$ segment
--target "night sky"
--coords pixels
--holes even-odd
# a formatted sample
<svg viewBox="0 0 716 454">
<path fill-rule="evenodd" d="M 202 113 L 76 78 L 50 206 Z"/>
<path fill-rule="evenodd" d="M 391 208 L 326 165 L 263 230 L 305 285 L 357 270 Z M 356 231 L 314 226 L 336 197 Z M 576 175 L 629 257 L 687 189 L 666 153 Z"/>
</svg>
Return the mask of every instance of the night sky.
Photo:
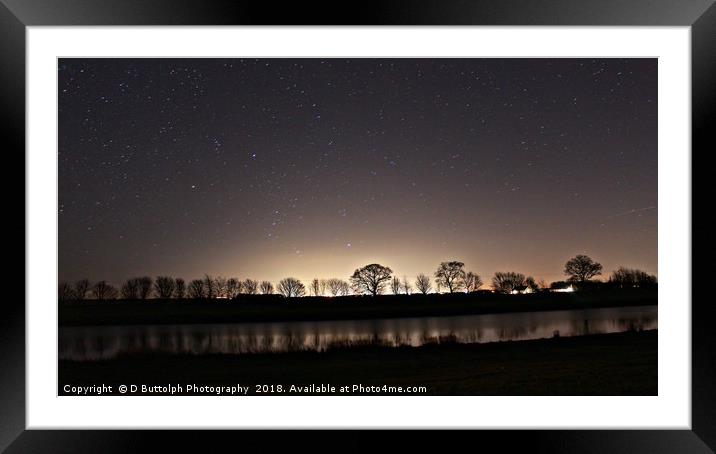
<svg viewBox="0 0 716 454">
<path fill-rule="evenodd" d="M 105 279 L 118 286 L 127 277 L 169 275 L 192 279 L 207 274 L 275 281 L 290 275 L 301 279 L 347 277 L 359 266 L 375 262 L 389 266 L 399 275 L 432 274 L 440 261 L 461 260 L 487 282 L 495 271 L 518 271 L 549 282 L 563 279 L 563 263 L 575 254 L 586 253 L 604 265 L 605 275 L 621 264 L 657 274 L 657 59 L 60 59 L 59 64 L 59 280 Z"/>
</svg>

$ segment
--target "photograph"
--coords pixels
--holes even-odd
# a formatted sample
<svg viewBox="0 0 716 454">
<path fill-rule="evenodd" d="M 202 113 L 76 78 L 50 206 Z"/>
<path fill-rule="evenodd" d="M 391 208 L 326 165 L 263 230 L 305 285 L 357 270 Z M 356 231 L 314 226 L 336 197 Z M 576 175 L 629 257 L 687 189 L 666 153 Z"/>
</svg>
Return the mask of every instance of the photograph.
<svg viewBox="0 0 716 454">
<path fill-rule="evenodd" d="M 658 396 L 658 58 L 148 58 L 57 58 L 58 178 L 57 223 L 58 396 L 298 396 L 302 395 L 479 396 Z"/>
</svg>

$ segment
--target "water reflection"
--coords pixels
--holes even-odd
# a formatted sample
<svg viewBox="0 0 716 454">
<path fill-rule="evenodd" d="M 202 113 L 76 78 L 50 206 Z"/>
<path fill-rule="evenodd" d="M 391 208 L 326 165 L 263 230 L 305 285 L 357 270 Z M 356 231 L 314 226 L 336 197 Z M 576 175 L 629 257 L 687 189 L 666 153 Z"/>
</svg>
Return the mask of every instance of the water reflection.
<svg viewBox="0 0 716 454">
<path fill-rule="evenodd" d="M 322 350 L 349 345 L 376 344 L 395 346 L 405 345 L 418 346 L 428 343 L 453 342 L 468 343 L 534 339 L 541 338 L 652 329 L 657 329 L 657 306 L 641 306 L 635 307 L 501 314 L 366 320 L 230 324 L 109 326 L 103 327 L 61 327 L 59 333 L 59 359 L 90 360 L 111 358 L 119 354 L 155 352 L 200 354 L 215 353 L 235 354 L 308 350 Z"/>
</svg>

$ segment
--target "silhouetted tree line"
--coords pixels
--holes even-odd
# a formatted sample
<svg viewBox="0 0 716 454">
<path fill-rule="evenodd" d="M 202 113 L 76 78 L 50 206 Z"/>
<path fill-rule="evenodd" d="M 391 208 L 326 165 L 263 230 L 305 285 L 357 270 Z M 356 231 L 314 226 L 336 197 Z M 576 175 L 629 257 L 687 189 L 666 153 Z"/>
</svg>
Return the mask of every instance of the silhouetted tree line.
<svg viewBox="0 0 716 454">
<path fill-rule="evenodd" d="M 524 293 L 569 289 L 576 290 L 591 290 L 599 288 L 648 288 L 657 286 L 657 277 L 640 270 L 620 267 L 613 272 L 607 281 L 594 281 L 594 277 L 601 275 L 602 265 L 585 255 L 578 255 L 565 263 L 564 273 L 568 278 L 564 281 L 557 281 L 548 286 L 543 281 L 538 284 L 533 277 L 511 271 L 497 271 L 491 279 L 492 290 L 480 290 L 484 283 L 478 274 L 466 270 L 464 262 L 454 261 L 441 262 L 431 278 L 421 273 L 411 282 L 406 276 L 400 277 L 394 274 L 391 268 L 375 263 L 356 269 L 348 281 L 336 278 L 312 280 L 307 288 L 299 279 L 288 277 L 279 281 L 275 287 L 271 282 L 246 279 L 215 277 L 209 275 L 186 282 L 182 279 L 169 276 L 158 276 L 154 279 L 148 276 L 134 277 L 126 280 L 119 289 L 103 280 L 93 284 L 86 278 L 73 283 L 63 282 L 59 283 L 58 298 L 62 301 L 91 299 L 100 300 L 122 299 L 143 301 L 150 298 L 167 299 L 234 299 L 242 295 L 280 295 L 287 298 L 295 298 L 309 295 L 315 297 L 332 296 L 367 295 L 374 296 L 382 294 L 388 289 L 395 295 L 430 294 L 435 289 L 437 293 L 475 292 Z"/>
</svg>

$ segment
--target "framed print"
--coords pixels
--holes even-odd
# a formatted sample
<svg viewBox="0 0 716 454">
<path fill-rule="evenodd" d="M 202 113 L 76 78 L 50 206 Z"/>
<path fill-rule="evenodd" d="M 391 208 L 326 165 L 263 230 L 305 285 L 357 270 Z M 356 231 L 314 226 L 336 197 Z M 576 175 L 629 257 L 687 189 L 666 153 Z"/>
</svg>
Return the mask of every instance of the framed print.
<svg viewBox="0 0 716 454">
<path fill-rule="evenodd" d="M 3 332 L 2 446 L 10 452 L 121 451 L 167 438 L 162 433 L 116 429 L 362 429 L 329 433 L 351 450 L 368 445 L 369 429 L 481 429 L 460 435 L 504 442 L 504 430 L 518 430 L 508 446 L 549 451 L 711 452 L 716 444 L 711 306 L 692 295 L 692 149 L 710 149 L 709 116 L 713 103 L 715 9 L 710 1 L 610 3 L 581 8 L 581 2 L 423 2 L 361 3 L 341 14 L 325 2 L 284 8 L 250 2 L 168 3 L 3 1 L 3 110 L 9 155 L 25 157 L 25 304 L 8 304 Z M 200 449 L 207 439 L 231 441 L 231 433 L 201 432 L 170 437 L 184 449 Z"/>
</svg>

